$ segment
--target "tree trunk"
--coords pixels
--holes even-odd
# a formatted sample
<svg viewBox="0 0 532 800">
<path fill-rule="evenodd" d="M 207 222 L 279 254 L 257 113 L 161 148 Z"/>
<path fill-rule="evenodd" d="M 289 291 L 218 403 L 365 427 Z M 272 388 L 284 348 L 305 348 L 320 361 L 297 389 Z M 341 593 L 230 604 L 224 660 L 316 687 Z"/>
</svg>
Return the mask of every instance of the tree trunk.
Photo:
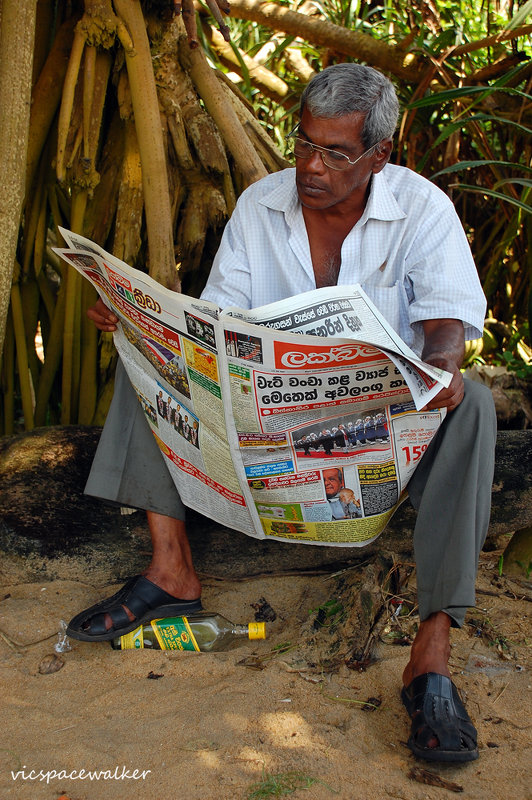
<svg viewBox="0 0 532 800">
<path fill-rule="evenodd" d="M 141 160 L 145 210 L 149 251 L 149 272 L 152 278 L 168 288 L 179 291 L 180 287 L 175 260 L 170 201 L 165 149 L 163 139 L 161 118 L 145 21 L 139 0 L 114 0 L 115 9 L 125 24 L 132 39 L 133 50 L 125 50 L 128 75 Z"/>
<path fill-rule="evenodd" d="M 361 33 L 349 30 L 326 20 L 318 19 L 296 12 L 272 2 L 260 2 L 260 0 L 231 0 L 231 10 L 232 16 L 253 21 L 271 29 L 301 38 L 315 45 L 331 49 L 343 54 L 356 58 L 406 81 L 416 83 L 420 77 L 420 72 L 412 56 L 404 53 L 401 49 Z"/>
<path fill-rule="evenodd" d="M 0 162 L 3 171 L 0 198 L 0 283 L 0 352 L 3 345 L 21 214 L 24 195 L 26 159 L 28 139 L 36 10 L 36 0 L 3 0 L 1 8 L 0 47 Z"/>
</svg>

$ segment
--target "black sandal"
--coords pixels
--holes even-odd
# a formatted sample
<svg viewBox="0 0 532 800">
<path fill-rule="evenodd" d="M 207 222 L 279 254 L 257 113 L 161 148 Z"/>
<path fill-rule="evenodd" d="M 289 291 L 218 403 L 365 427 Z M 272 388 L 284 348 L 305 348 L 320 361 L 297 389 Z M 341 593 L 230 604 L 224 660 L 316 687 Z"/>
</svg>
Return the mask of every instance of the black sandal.
<svg viewBox="0 0 532 800">
<path fill-rule="evenodd" d="M 417 757 L 429 761 L 456 762 L 468 762 L 478 758 L 477 739 L 477 732 L 460 698 L 454 683 L 446 676 L 431 672 L 416 677 L 401 693 L 401 699 L 412 721 L 411 730 L 408 746 Z M 430 747 L 429 743 L 435 737 L 439 743 L 436 747 Z"/>
<path fill-rule="evenodd" d="M 140 626 L 158 618 L 183 616 L 203 609 L 200 598 L 193 600 L 183 600 L 174 597 L 143 576 L 139 575 L 128 580 L 124 586 L 113 596 L 99 602 L 75 616 L 70 622 L 66 632 L 68 636 L 83 641 L 107 641 L 126 634 Z M 105 613 L 110 615 L 113 627 L 106 629 L 105 623 Z M 134 620 L 130 620 L 123 606 L 136 616 Z"/>
</svg>

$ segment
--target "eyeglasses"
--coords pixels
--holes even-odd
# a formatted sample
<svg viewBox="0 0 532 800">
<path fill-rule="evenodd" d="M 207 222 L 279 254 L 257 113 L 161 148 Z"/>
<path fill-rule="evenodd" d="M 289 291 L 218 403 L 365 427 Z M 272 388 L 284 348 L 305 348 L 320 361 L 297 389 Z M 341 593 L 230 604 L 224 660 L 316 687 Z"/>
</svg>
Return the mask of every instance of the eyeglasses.
<svg viewBox="0 0 532 800">
<path fill-rule="evenodd" d="M 349 159 L 347 155 L 335 150 L 316 145 L 304 139 L 300 138 L 297 133 L 299 122 L 290 133 L 285 137 L 289 140 L 292 139 L 291 146 L 293 154 L 297 158 L 310 158 L 316 151 L 320 153 L 324 165 L 329 168 L 341 171 L 346 169 L 350 166 L 354 165 L 364 157 L 370 153 L 377 147 L 378 143 L 370 147 L 354 160 Z"/>
</svg>

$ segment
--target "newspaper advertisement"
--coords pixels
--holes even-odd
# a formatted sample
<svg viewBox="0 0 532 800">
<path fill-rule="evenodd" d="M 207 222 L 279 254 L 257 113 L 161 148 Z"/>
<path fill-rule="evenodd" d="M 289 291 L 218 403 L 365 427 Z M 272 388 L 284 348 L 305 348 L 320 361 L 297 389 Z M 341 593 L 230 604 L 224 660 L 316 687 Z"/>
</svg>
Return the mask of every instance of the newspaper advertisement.
<svg viewBox="0 0 532 800">
<path fill-rule="evenodd" d="M 255 537 L 318 545 L 361 546 L 375 540 L 406 496 L 408 481 L 442 421 L 445 409 L 427 411 L 424 406 L 451 380 L 451 375 L 421 362 L 391 328 L 359 286 L 326 287 L 257 309 L 221 309 L 215 304 L 171 292 L 85 238 L 61 229 L 68 246 L 55 251 L 85 276 L 120 320 L 114 342 L 184 504 L 224 525 Z"/>
</svg>

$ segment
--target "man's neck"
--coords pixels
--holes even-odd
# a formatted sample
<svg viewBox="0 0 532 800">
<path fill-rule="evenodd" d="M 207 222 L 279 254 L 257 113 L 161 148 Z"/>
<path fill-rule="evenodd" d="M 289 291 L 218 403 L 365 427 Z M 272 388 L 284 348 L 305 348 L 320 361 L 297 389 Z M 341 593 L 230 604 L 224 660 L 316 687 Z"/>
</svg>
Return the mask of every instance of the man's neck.
<svg viewBox="0 0 532 800">
<path fill-rule="evenodd" d="M 360 191 L 354 191 L 348 198 L 328 208 L 311 208 L 302 204 L 302 212 L 307 232 L 316 285 L 316 289 L 337 284 L 341 266 L 341 251 L 344 240 L 362 216 L 369 198 L 371 187 L 371 179 L 364 188 L 360 187 Z"/>
<path fill-rule="evenodd" d="M 359 212 L 344 216 L 324 210 L 317 211 L 303 207 L 303 216 L 306 226 L 314 272 L 316 287 L 320 288 L 337 284 L 341 263 L 341 249 L 345 239 L 363 213 L 363 207 Z"/>
</svg>

